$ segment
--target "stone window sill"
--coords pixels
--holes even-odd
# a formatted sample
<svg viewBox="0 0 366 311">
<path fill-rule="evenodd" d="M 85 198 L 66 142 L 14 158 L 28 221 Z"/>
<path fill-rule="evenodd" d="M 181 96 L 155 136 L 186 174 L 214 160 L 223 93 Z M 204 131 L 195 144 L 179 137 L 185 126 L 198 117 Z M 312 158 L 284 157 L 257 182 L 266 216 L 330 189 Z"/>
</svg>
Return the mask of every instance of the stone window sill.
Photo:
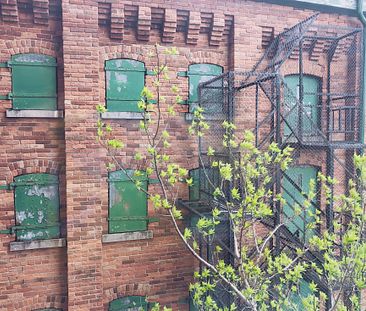
<svg viewBox="0 0 366 311">
<path fill-rule="evenodd" d="M 143 120 L 143 116 L 142 113 L 138 112 L 105 112 L 101 114 L 101 118 L 104 119 L 116 119 L 139 120 Z"/>
<path fill-rule="evenodd" d="M 41 240 L 27 241 L 18 241 L 10 242 L 10 251 L 17 251 L 30 250 L 37 249 L 54 248 L 58 248 L 65 247 L 66 245 L 66 239 L 64 238 L 60 238 L 58 239 Z"/>
<path fill-rule="evenodd" d="M 63 111 L 61 110 L 7 110 L 6 113 L 6 117 L 11 118 L 54 118 L 59 119 L 63 118 Z"/>
<path fill-rule="evenodd" d="M 130 232 L 121 233 L 107 234 L 102 235 L 102 243 L 110 243 L 128 241 L 145 240 L 154 238 L 153 237 L 153 233 L 150 229 L 146 231 L 142 231 Z"/>
</svg>

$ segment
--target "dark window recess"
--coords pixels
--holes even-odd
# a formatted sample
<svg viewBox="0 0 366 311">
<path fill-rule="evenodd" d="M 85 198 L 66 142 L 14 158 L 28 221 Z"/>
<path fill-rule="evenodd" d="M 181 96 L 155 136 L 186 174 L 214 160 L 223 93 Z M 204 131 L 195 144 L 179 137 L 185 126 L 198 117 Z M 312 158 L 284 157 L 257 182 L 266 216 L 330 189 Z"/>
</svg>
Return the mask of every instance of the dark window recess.
<svg viewBox="0 0 366 311">
<path fill-rule="evenodd" d="M 57 68 L 56 59 L 50 56 L 37 54 L 19 54 L 11 57 L 11 61 L 6 64 L 12 71 L 12 92 L 7 97 L 12 100 L 13 105 L 13 109 L 18 110 L 28 109 L 43 110 L 57 110 Z"/>
<path fill-rule="evenodd" d="M 110 302 L 109 305 L 108 311 L 146 311 L 150 309 L 153 305 L 153 303 L 149 303 L 146 301 L 146 297 L 142 296 L 128 296 L 130 297 L 125 297 L 116 299 Z"/>
<path fill-rule="evenodd" d="M 59 212 L 59 193 L 58 186 L 59 182 L 57 176 L 48 174 L 27 174 L 16 177 L 11 185 L 14 189 L 16 221 L 16 226 L 11 229 L 16 233 L 16 237 L 17 241 L 40 240 L 58 238 L 60 235 Z"/>
<path fill-rule="evenodd" d="M 113 112 L 139 112 L 137 103 L 141 98 L 141 91 L 143 90 L 145 83 L 145 77 L 146 71 L 144 63 L 135 60 L 127 59 L 114 59 L 106 61 L 105 65 L 106 77 L 106 103 L 108 111 Z"/>
<path fill-rule="evenodd" d="M 200 63 L 202 64 L 193 64 L 188 67 L 188 71 L 178 72 L 178 76 L 188 77 L 189 81 L 189 95 L 187 103 L 191 105 L 197 105 L 199 100 L 198 88 L 199 84 L 210 80 L 219 75 L 223 74 L 223 69 L 220 65 L 210 64 Z M 220 78 L 217 83 L 220 88 L 222 85 L 222 81 Z M 218 90 L 218 92 L 222 93 L 222 90 Z"/>
<path fill-rule="evenodd" d="M 109 233 L 117 233 L 148 230 L 147 229 L 148 222 L 152 220 L 147 217 L 147 195 L 143 190 L 147 191 L 148 181 L 146 176 L 134 177 L 134 170 L 128 170 L 126 175 L 123 171 L 115 171 L 109 173 L 109 222 Z M 142 190 L 138 189 L 134 182 L 130 178 L 130 177 L 141 182 L 140 186 Z"/>
</svg>

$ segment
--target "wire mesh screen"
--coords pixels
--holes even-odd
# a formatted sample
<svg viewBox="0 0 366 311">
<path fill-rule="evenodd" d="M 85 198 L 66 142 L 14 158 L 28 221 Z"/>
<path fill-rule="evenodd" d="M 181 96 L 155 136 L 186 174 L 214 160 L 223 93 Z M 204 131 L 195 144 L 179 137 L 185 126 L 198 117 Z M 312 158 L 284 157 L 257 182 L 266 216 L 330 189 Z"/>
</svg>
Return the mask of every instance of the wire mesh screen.
<svg viewBox="0 0 366 311">
<path fill-rule="evenodd" d="M 338 184 L 331 187 L 332 195 L 336 196 L 347 192 L 348 180 L 357 178 L 352 159 L 353 154 L 359 152 L 364 146 L 360 140 L 361 104 L 360 98 L 362 57 L 361 51 L 362 39 L 361 29 L 340 28 L 328 26 L 314 26 L 317 14 L 278 35 L 251 72 L 229 72 L 204 83 L 199 86 L 199 105 L 203 108 L 205 119 L 210 128 L 200 140 L 200 154 L 201 162 L 198 172 L 200 200 L 206 202 L 208 206 L 221 208 L 225 213 L 225 207 L 212 197 L 212 192 L 221 182 L 218 171 L 211 168 L 211 161 L 233 162 L 233 154 L 228 154 L 222 143 L 225 132 L 222 125 L 225 120 L 235 124 L 237 133 L 242 133 L 246 130 L 252 130 L 255 135 L 256 148 L 263 150 L 272 142 L 276 142 L 281 149 L 291 145 L 293 151 L 291 167 L 279 175 L 276 183 L 271 184 L 274 195 L 281 194 L 286 202 L 272 208 L 281 214 L 279 218 L 270 217 L 262 223 L 270 229 L 275 227 L 279 221 L 286 223 L 275 238 L 279 247 L 295 254 L 296 247 L 301 247 L 307 244 L 311 236 L 320 234 L 324 228 L 331 229 L 337 202 L 328 202 L 316 182 L 319 173 L 338 179 Z M 310 203 L 308 210 L 300 213 L 294 211 L 306 201 L 311 179 L 316 181 L 315 190 L 319 194 Z M 311 213 L 319 213 L 323 223 L 315 228 L 308 229 L 308 224 L 313 221 Z M 224 229 L 215 236 L 218 240 L 227 238 L 231 229 L 230 222 L 226 222 Z M 209 145 L 216 150 L 214 158 L 206 156 Z M 308 261 L 320 260 L 317 254 L 308 253 Z M 230 259 L 231 254 L 229 250 L 223 255 Z M 230 298 L 226 296 L 222 298 L 225 302 Z M 321 280 L 317 280 L 320 286 L 324 285 Z M 273 177 L 280 173 L 273 171 Z M 226 241 L 230 245 L 230 240 Z"/>
</svg>

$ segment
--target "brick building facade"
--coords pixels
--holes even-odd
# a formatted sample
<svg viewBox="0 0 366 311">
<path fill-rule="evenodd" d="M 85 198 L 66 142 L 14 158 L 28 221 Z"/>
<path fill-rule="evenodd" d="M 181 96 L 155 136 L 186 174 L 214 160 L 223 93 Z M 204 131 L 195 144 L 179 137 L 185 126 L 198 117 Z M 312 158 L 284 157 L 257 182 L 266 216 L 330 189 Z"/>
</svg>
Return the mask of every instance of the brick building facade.
<svg viewBox="0 0 366 311">
<path fill-rule="evenodd" d="M 0 186 L 0 230 L 5 229 L 0 236 L 0 310 L 16 310 L 23 311 L 54 308 L 64 310 L 108 310 L 109 303 L 119 297 L 134 296 L 147 296 L 150 300 L 170 305 L 176 310 L 188 310 L 188 287 L 195 262 L 175 233 L 172 225 L 163 218 L 137 234 L 117 235 L 109 234 L 108 220 L 109 198 L 108 172 L 105 167 L 106 154 L 96 141 L 96 104 L 106 103 L 106 61 L 116 59 L 130 59 L 140 61 L 148 71 L 156 64 L 146 55 L 156 42 L 164 46 L 176 46 L 180 53 L 169 65 L 174 72 L 187 71 L 191 64 L 209 64 L 222 66 L 224 72 L 230 70 L 249 70 L 258 61 L 272 37 L 316 12 L 311 10 L 257 1 L 189 1 L 167 0 L 143 1 L 81 0 L 1 0 L 0 5 L 0 61 L 4 64 L 0 69 L 0 119 Z M 54 220 L 56 233 L 33 228 L 31 234 L 49 234 L 49 238 L 23 238 L 28 229 L 14 227 L 16 231 L 4 232 L 23 221 L 21 212 L 30 213 L 19 200 L 18 188 L 29 191 L 30 183 L 34 184 L 39 176 L 38 186 L 54 184 L 51 199 L 59 213 Z M 177 162 L 190 169 L 194 169 L 198 146 L 187 134 L 188 123 L 185 117 L 189 106 L 182 103 L 177 114 L 170 122 L 173 149 L 171 155 Z M 30 66 L 34 59 L 40 60 L 42 68 L 49 68 L 51 77 L 56 74 L 55 82 L 58 88 L 51 94 L 23 94 L 18 90 L 16 72 Z M 126 142 L 126 160 L 133 167 L 133 156 L 147 144 L 139 138 L 139 121 L 133 112 L 117 112 L 108 115 L 116 134 Z M 358 19 L 343 12 L 322 12 L 318 19 L 319 24 L 349 27 L 360 27 Z M 26 97 L 56 99 L 54 105 L 45 109 L 21 99 Z M 322 76 L 321 67 L 315 57 L 307 67 L 307 74 Z M 187 77 L 176 77 L 185 99 L 189 99 L 189 86 Z M 46 55 L 56 62 L 56 66 L 36 56 L 29 61 L 14 57 L 18 55 Z M 296 73 L 296 68 L 289 65 L 284 69 L 287 74 Z M 19 176 L 29 176 L 34 179 L 18 181 Z M 323 162 L 320 154 L 311 161 Z M 151 84 L 151 78 L 146 76 L 145 85 Z M 149 207 L 149 216 L 154 216 L 154 211 Z M 188 190 L 184 190 L 181 197 L 187 196 Z M 168 82 L 164 87 L 169 95 Z M 51 180 L 50 175 L 58 177 Z"/>
</svg>

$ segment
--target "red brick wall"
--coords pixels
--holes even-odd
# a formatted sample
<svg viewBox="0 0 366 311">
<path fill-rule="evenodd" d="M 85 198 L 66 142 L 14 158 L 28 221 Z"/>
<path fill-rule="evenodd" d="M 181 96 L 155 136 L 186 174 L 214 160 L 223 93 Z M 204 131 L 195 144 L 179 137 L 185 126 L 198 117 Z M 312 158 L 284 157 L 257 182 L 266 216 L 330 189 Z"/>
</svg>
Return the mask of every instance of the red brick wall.
<svg viewBox="0 0 366 311">
<path fill-rule="evenodd" d="M 170 1 L 166 0 L 125 2 L 86 0 L 64 0 L 50 3 L 49 16 L 34 14 L 24 0 L 18 0 L 18 7 L 13 0 L 7 7 L 3 5 L 0 26 L 0 61 L 7 61 L 14 53 L 37 52 L 56 56 L 59 64 L 59 109 L 65 108 L 65 120 L 31 119 L 6 119 L 5 110 L 11 108 L 10 101 L 0 101 L 0 183 L 11 181 L 14 176 L 27 172 L 58 172 L 61 177 L 61 213 L 64 223 L 63 234 L 67 239 L 67 248 L 9 252 L 8 245 L 15 237 L 1 234 L 0 261 L 0 310 L 31 310 L 47 307 L 59 307 L 65 310 L 106 310 L 110 300 L 127 295 L 148 295 L 150 300 L 172 305 L 175 309 L 187 310 L 188 284 L 191 278 L 194 261 L 177 237 L 170 223 L 164 220 L 149 226 L 155 236 L 151 240 L 102 244 L 101 235 L 107 233 L 108 193 L 104 162 L 106 158 L 105 152 L 95 142 L 96 104 L 104 103 L 105 79 L 103 67 L 105 60 L 123 57 L 133 58 L 145 62 L 147 68 L 151 70 L 155 63 L 144 53 L 156 43 L 179 47 L 180 55 L 168 61 L 173 72 L 186 70 L 190 63 L 204 62 L 222 65 L 225 70 L 250 70 L 262 54 L 262 27 L 273 27 L 276 34 L 315 12 L 251 1 Z M 193 168 L 196 164 L 197 146 L 194 140 L 188 138 L 184 116 L 187 107 L 182 106 L 179 113 L 169 120 L 172 137 L 172 158 L 185 167 Z M 146 142 L 140 138 L 137 120 L 115 120 L 111 122 L 117 136 L 126 142 L 126 162 L 134 165 L 132 158 L 135 152 L 144 148 Z M 0 230 L 14 223 L 13 192 L 0 191 Z M 319 19 L 321 23 L 353 26 L 358 25 L 355 18 L 323 13 Z M 0 95 L 10 92 L 10 75 L 8 69 L 0 68 Z M 188 79 L 171 77 L 181 88 L 184 99 L 188 92 Z M 306 155 L 299 160 L 314 165 L 325 158 L 320 152 L 311 162 Z M 242 106 L 242 122 L 247 126 L 251 108 Z M 50 14 L 57 9 L 57 4 L 62 6 L 62 24 L 57 14 Z M 311 73 L 322 74 L 317 65 L 312 65 Z M 169 95 L 169 84 L 165 83 L 162 91 Z M 290 73 L 295 70 L 290 65 L 284 69 Z M 187 196 L 187 189 L 182 189 L 182 196 Z M 149 215 L 155 212 L 149 207 Z M 146 83 L 151 86 L 151 77 Z"/>
</svg>

